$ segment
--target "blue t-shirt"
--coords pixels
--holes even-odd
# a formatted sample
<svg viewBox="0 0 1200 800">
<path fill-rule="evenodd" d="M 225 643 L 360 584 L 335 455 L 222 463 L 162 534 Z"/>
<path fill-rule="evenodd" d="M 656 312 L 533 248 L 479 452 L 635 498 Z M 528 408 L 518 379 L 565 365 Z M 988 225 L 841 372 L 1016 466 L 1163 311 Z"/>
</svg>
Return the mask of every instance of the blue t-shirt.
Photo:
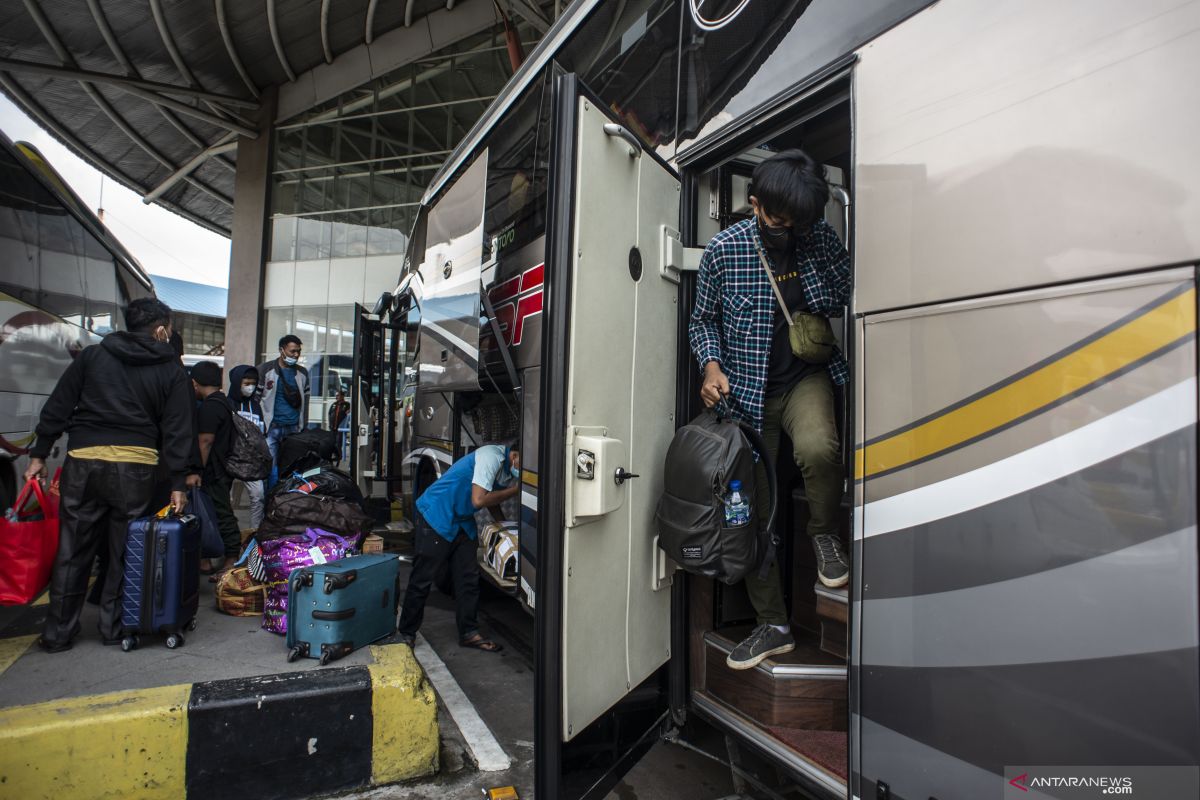
<svg viewBox="0 0 1200 800">
<path fill-rule="evenodd" d="M 287 426 L 298 425 L 300 421 L 300 409 L 287 402 L 284 386 L 276 386 L 276 392 L 274 400 L 273 419 L 273 424 L 280 426 Z M 280 368 L 279 373 L 279 378 L 282 383 L 286 383 L 289 390 L 295 395 L 300 394 L 296 378 L 296 370 L 292 368 Z"/>
<path fill-rule="evenodd" d="M 416 506 L 430 527 L 446 540 L 453 541 L 460 530 L 473 540 L 478 532 L 474 517 L 476 510 L 471 501 L 471 487 L 476 484 L 488 492 L 511 483 L 507 449 L 498 445 L 485 445 L 459 460 L 425 491 L 417 501 Z"/>
</svg>

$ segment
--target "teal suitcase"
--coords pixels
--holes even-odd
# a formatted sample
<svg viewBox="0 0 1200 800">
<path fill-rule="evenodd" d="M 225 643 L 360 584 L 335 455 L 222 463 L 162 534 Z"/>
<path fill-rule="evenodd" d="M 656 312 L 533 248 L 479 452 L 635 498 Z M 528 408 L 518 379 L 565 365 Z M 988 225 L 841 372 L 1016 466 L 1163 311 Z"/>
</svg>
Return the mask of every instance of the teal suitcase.
<svg viewBox="0 0 1200 800">
<path fill-rule="evenodd" d="M 393 554 L 367 554 L 297 569 L 291 573 L 288 584 L 287 629 L 288 661 L 294 661 L 301 657 L 318 658 L 323 666 L 361 647 L 391 635 L 395 630 L 398 599 L 398 557 Z"/>
</svg>

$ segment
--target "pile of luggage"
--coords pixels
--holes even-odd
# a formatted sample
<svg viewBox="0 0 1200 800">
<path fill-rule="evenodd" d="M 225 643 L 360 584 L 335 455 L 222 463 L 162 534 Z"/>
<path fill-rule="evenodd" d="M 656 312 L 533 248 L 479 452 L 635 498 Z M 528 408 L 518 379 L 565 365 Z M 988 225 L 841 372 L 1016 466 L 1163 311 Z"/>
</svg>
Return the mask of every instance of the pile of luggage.
<svg viewBox="0 0 1200 800">
<path fill-rule="evenodd" d="M 217 592 L 218 607 L 224 612 L 245 616 L 261 614 L 263 630 L 286 636 L 290 661 L 302 656 L 317 658 L 326 663 L 394 632 L 397 602 L 398 560 L 394 555 L 359 555 L 363 540 L 371 532 L 372 520 L 365 510 L 364 498 L 353 479 L 330 463 L 337 454 L 336 439 L 329 432 L 316 430 L 297 433 L 281 442 L 279 451 L 280 479 L 268 493 L 262 523 L 248 543 L 237 566 L 223 578 Z"/>
</svg>

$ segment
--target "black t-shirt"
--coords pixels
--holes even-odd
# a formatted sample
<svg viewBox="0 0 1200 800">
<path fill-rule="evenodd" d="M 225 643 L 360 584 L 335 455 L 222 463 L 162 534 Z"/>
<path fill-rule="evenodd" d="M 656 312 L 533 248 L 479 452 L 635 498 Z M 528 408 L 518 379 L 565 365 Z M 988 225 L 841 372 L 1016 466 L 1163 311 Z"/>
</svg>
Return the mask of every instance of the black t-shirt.
<svg viewBox="0 0 1200 800">
<path fill-rule="evenodd" d="M 772 341 L 765 392 L 765 397 L 772 397 L 784 393 L 803 378 L 822 369 L 822 365 L 813 365 L 798 358 L 792 353 L 789 338 L 789 327 L 772 290 L 771 297 L 775 312 L 773 324 Z M 792 245 L 778 250 L 768 248 L 766 252 L 777 284 L 790 313 L 809 310 L 797 266 L 794 239 Z"/>
<path fill-rule="evenodd" d="M 202 475 L 202 480 L 225 478 L 225 473 L 222 465 L 228 457 L 231 446 L 232 426 L 232 411 L 226 396 L 218 390 L 201 402 L 196 415 L 196 434 L 213 434 L 214 438 L 207 464 Z"/>
</svg>

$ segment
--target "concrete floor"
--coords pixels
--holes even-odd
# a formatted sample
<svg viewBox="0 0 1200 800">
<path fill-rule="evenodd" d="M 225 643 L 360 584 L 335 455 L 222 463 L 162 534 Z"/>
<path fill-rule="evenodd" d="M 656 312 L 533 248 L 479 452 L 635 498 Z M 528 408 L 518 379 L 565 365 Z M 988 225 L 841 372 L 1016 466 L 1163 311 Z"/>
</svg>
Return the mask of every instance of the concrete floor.
<svg viewBox="0 0 1200 800">
<path fill-rule="evenodd" d="M 485 634 L 506 646 L 497 655 L 458 646 L 453 600 L 436 591 L 431 593 L 421 633 L 444 663 L 513 764 L 503 772 L 479 772 L 472 761 L 469 748 L 439 697 L 439 721 L 441 728 L 441 773 L 427 780 L 354 794 L 353 798 L 422 800 L 481 797 L 484 788 L 514 785 L 523 800 L 533 798 L 533 618 L 512 600 L 484 586 L 479 618 Z M 158 637 L 144 637 L 138 650 L 125 654 L 117 647 L 103 647 L 95 628 L 96 606 L 85 608 L 82 632 L 71 651 L 50 656 L 32 647 L 0 673 L 0 707 L 120 690 L 320 668 L 316 660 L 304 659 L 289 665 L 283 638 L 260 629 L 259 618 L 232 618 L 216 611 L 212 584 L 204 582 L 197 630 L 187 635 L 185 646 L 170 651 Z M 728 768 L 683 748 L 661 741 L 620 781 L 606 800 L 714 800 L 732 795 Z M 45 605 L 28 609 L 0 608 L 0 634 L 37 633 L 45 611 Z M 370 651 L 364 648 L 335 663 L 333 667 L 369 663 Z M 403 585 L 409 565 L 401 564 Z"/>
</svg>

